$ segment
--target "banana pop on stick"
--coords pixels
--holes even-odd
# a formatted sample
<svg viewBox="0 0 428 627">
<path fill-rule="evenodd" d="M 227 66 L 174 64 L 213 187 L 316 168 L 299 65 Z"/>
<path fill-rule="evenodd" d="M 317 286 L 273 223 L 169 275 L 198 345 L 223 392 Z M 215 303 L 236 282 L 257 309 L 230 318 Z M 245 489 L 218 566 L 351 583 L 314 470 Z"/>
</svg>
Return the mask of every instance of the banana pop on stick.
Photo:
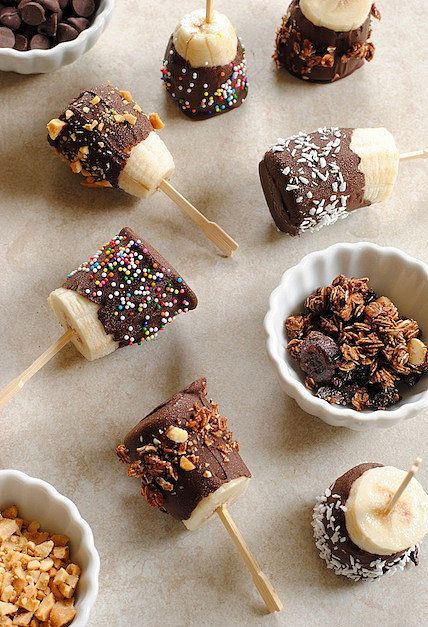
<svg viewBox="0 0 428 627">
<path fill-rule="evenodd" d="M 237 546 L 269 611 L 281 611 L 282 605 L 271 585 L 252 556 L 229 514 L 227 506 L 235 501 L 246 489 L 251 475 L 240 455 L 238 442 L 234 440 L 227 426 L 227 419 L 219 414 L 218 405 L 207 398 L 206 379 L 199 379 L 155 409 L 138 423 L 128 434 L 116 450 L 120 460 L 128 465 L 128 475 L 141 479 L 141 493 L 152 507 L 156 507 L 182 521 L 189 530 L 196 530 L 217 513 Z"/>
<path fill-rule="evenodd" d="M 274 59 L 278 67 L 284 67 L 292 74 L 302 79 L 317 82 L 332 82 L 349 75 L 362 66 L 364 62 L 372 60 L 375 48 L 369 40 L 371 35 L 371 16 L 380 19 L 380 14 L 371 0 L 293 0 L 290 5 L 276 36 L 276 47 Z"/>
<path fill-rule="evenodd" d="M 358 208 L 385 201 L 392 194 L 398 171 L 399 161 L 428 157 L 428 150 L 399 154 L 393 135 L 384 128 L 348 128 L 328 127 L 307 134 L 301 132 L 286 139 L 280 139 L 265 155 L 259 166 L 260 179 L 266 200 L 273 219 L 278 229 L 295 236 L 306 231 L 315 231 L 348 216 L 350 212 Z"/>
<path fill-rule="evenodd" d="M 89 259 L 68 275 L 63 286 L 53 291 L 48 298 L 49 304 L 64 329 L 64 335 L 30 367 L 0 392 L 0 406 L 10 398 L 46 363 L 68 343 L 72 342 L 86 359 L 94 360 L 107 355 L 118 348 L 155 339 L 161 331 L 181 313 L 194 309 L 197 305 L 197 298 L 174 268 L 152 247 L 129 228 L 123 228 L 118 235 L 105 244 Z"/>
<path fill-rule="evenodd" d="M 162 70 L 162 77 L 166 90 L 178 104 L 183 113 L 194 119 L 205 119 L 238 108 L 245 100 L 248 93 L 247 68 L 244 49 L 230 21 L 225 15 L 213 10 L 212 2 L 208 0 L 206 9 L 196 10 L 182 18 L 171 36 L 166 49 Z"/>
<path fill-rule="evenodd" d="M 210 240 L 227 256 L 231 256 L 238 247 L 235 241 L 216 224 L 211 222 L 172 187 L 168 180 L 174 172 L 175 165 L 171 154 L 155 129 L 164 126 L 156 114 L 147 117 L 128 91 L 120 91 L 110 85 L 104 85 L 82 92 L 59 117 L 48 122 L 48 140 L 58 153 L 69 162 L 72 171 L 85 177 L 85 186 L 99 188 L 119 188 L 134 196 L 145 198 L 151 195 L 159 189 L 169 196 L 199 227 Z"/>
<path fill-rule="evenodd" d="M 428 495 L 414 476 L 420 464 L 419 458 L 408 473 L 391 466 L 385 466 L 375 463 L 363 463 L 351 469 L 336 480 L 317 501 L 314 510 L 312 524 L 317 547 L 330 570 L 354 580 L 372 580 L 403 569 L 409 562 L 418 563 L 419 544 L 428 531 Z"/>
</svg>

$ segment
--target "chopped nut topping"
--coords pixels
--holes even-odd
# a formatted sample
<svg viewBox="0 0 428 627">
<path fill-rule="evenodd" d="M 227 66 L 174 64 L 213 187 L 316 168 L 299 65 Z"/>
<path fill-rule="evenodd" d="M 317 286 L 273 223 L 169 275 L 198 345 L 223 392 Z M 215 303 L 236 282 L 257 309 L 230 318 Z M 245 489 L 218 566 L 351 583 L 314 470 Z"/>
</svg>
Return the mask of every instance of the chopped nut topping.
<svg viewBox="0 0 428 627">
<path fill-rule="evenodd" d="M 67 120 L 71 118 L 74 114 L 74 112 L 72 110 L 68 109 L 65 112 L 65 116 Z"/>
<path fill-rule="evenodd" d="M 9 625 L 37 627 L 42 623 L 48 627 L 65 627 L 71 623 L 75 617 L 74 598 L 80 575 L 80 568 L 75 564 L 69 563 L 68 537 L 61 535 L 51 535 L 41 530 L 38 522 L 30 522 L 19 518 L 17 506 L 10 506 L 0 514 L 0 598 L 0 625 Z"/>
<path fill-rule="evenodd" d="M 66 122 L 63 121 L 58 119 L 53 119 L 47 124 L 48 134 L 49 132 L 49 137 L 53 140 L 57 139 L 62 130 L 66 125 Z"/>
<path fill-rule="evenodd" d="M 157 112 L 153 112 L 148 116 L 150 122 L 154 128 L 158 130 L 164 128 L 164 124 Z"/>
<path fill-rule="evenodd" d="M 134 103 L 133 109 L 136 111 L 140 113 L 142 113 L 142 108 L 136 103 L 135 105 Z"/>
<path fill-rule="evenodd" d="M 125 112 L 123 116 L 124 120 L 126 121 L 133 126 L 134 125 L 135 125 L 137 121 L 137 117 L 134 115 L 128 112 Z"/>
<path fill-rule="evenodd" d="M 129 91 L 125 90 L 121 90 L 119 93 L 125 101 L 130 103 L 133 100 L 132 95 Z"/>
<path fill-rule="evenodd" d="M 187 441 L 188 437 L 188 432 L 184 429 L 178 427 L 170 426 L 167 430 L 165 434 L 167 437 L 169 439 L 176 443 L 183 443 Z"/>
<path fill-rule="evenodd" d="M 195 469 L 195 466 L 187 457 L 183 456 L 180 459 L 180 468 L 186 471 L 191 471 Z"/>
<path fill-rule="evenodd" d="M 91 104 L 95 105 L 99 104 L 100 100 L 100 97 L 97 95 L 95 95 L 90 102 L 91 102 Z"/>
<path fill-rule="evenodd" d="M 120 114 L 114 114 L 114 116 L 113 117 L 115 122 L 119 123 L 123 123 L 125 120 L 125 119 L 124 115 Z"/>
<path fill-rule="evenodd" d="M 412 338 L 407 345 L 407 349 L 409 356 L 408 362 L 412 365 L 417 366 L 421 366 L 426 361 L 427 355 L 427 347 L 422 341 L 417 338 Z"/>
</svg>

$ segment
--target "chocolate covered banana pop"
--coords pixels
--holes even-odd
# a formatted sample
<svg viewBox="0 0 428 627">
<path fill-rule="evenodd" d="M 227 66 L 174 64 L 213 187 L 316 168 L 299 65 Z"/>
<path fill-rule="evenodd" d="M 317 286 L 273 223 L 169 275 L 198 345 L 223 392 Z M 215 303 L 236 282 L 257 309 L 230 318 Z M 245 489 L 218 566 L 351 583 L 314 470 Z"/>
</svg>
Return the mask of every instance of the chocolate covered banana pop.
<svg viewBox="0 0 428 627">
<path fill-rule="evenodd" d="M 82 355 L 89 360 L 101 358 L 121 347 L 155 339 L 161 331 L 179 315 L 197 307 L 197 297 L 177 272 L 153 247 L 128 228 L 123 228 L 118 235 L 105 244 L 90 258 L 69 274 L 64 284 L 49 295 L 48 302 L 64 329 L 64 334 L 26 370 L 0 391 L 0 406 L 6 402 L 39 370 L 68 343 L 72 342 Z"/>
<path fill-rule="evenodd" d="M 380 19 L 380 15 L 371 0 L 293 0 L 290 5 L 276 36 L 274 59 L 278 67 L 284 67 L 292 74 L 302 79 L 317 82 L 332 82 L 349 75 L 362 66 L 364 62 L 372 60 L 375 48 L 371 41 L 371 16 Z"/>
<path fill-rule="evenodd" d="M 269 209 L 278 229 L 293 235 L 317 230 L 347 216 L 353 210 L 386 200 L 392 192 L 397 175 L 400 156 L 393 135 L 384 128 L 344 128 L 330 127 L 319 129 L 311 134 L 299 133 L 286 139 L 280 139 L 265 155 L 259 166 L 260 179 Z"/>
<path fill-rule="evenodd" d="M 252 556 L 227 509 L 246 489 L 251 475 L 239 453 L 239 446 L 229 430 L 226 418 L 219 413 L 218 405 L 207 397 L 206 380 L 202 378 L 196 381 L 151 412 L 134 427 L 116 449 L 119 459 L 128 466 L 128 475 L 141 480 L 141 493 L 152 507 L 156 507 L 184 523 L 189 530 L 196 530 L 217 513 L 240 551 L 258 589 L 270 612 L 281 611 L 282 604 L 273 588 Z"/>
<path fill-rule="evenodd" d="M 207 398 L 206 379 L 196 381 L 145 417 L 125 438 L 123 443 L 117 447 L 117 453 L 121 461 L 128 463 L 128 475 L 141 478 L 142 494 L 151 506 L 157 507 L 183 522 L 188 529 L 195 530 L 207 521 L 219 506 L 234 502 L 247 487 L 251 474 L 239 454 L 239 446 L 228 429 L 227 419 L 219 414 L 218 405 Z"/>
<path fill-rule="evenodd" d="M 175 29 L 168 43 L 163 62 L 162 77 L 166 90 L 177 103 L 184 114 L 194 119 L 204 119 L 238 108 L 245 100 L 248 93 L 247 67 L 244 49 L 228 17 L 214 10 L 208 22 L 206 11 L 201 9 L 184 16 Z"/>
<path fill-rule="evenodd" d="M 374 463 L 364 463 L 353 468 L 341 476 L 318 498 L 314 511 L 312 524 L 317 547 L 328 568 L 355 581 L 376 579 L 403 569 L 408 563 L 418 564 L 419 544 L 428 531 L 428 496 L 418 481 L 413 477 L 392 510 L 387 512 L 388 503 L 406 476 L 406 472 L 391 466 Z"/>
<path fill-rule="evenodd" d="M 130 229 L 124 227 L 118 235 L 102 246 L 91 258 L 69 274 L 63 286 L 53 291 L 47 301 L 65 330 L 73 329 L 72 341 L 78 350 L 89 360 L 100 358 L 121 347 L 155 339 L 160 331 L 173 321 L 178 314 L 194 309 L 197 305 L 197 298 L 174 268 L 153 248 Z"/>
<path fill-rule="evenodd" d="M 128 91 L 120 91 L 110 85 L 102 85 L 81 93 L 59 116 L 48 123 L 48 141 L 69 164 L 72 171 L 83 176 L 87 187 L 104 188 L 119 188 L 132 195 L 143 198 L 150 196 L 159 189 L 169 196 L 198 226 L 210 240 L 214 242 L 226 256 L 231 256 L 238 247 L 237 243 L 215 223 L 208 220 L 168 182 L 175 169 L 173 157 L 155 130 L 164 126 L 156 113 L 147 117 Z"/>
</svg>

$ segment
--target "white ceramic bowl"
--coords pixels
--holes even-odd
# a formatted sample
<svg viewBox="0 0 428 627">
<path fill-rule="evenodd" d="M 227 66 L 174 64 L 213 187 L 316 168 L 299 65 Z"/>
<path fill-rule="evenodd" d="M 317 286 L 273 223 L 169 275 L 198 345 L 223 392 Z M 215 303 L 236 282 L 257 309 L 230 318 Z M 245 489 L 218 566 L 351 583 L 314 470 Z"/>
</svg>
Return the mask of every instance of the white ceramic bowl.
<svg viewBox="0 0 428 627">
<path fill-rule="evenodd" d="M 18 470 L 0 470 L 0 510 L 16 503 L 20 514 L 23 518 L 40 522 L 42 529 L 54 533 L 65 534 L 70 538 L 71 556 L 72 560 L 80 566 L 82 571 L 78 586 L 75 606 L 77 611 L 76 616 L 72 623 L 72 627 L 84 627 L 89 624 L 89 615 L 98 593 L 98 581 L 100 565 L 99 556 L 94 544 L 93 534 L 87 522 L 83 520 L 77 508 L 72 501 L 62 495 L 48 483 L 39 479 L 32 478 Z"/>
<path fill-rule="evenodd" d="M 22 74 L 48 73 L 56 70 L 63 66 L 73 63 L 93 47 L 110 21 L 114 5 L 114 0 L 100 0 L 100 4 L 94 20 L 90 27 L 84 31 L 74 40 L 62 43 L 48 50 L 31 50 L 23 52 L 8 48 L 0 48 L 0 71 L 10 71 Z"/>
<path fill-rule="evenodd" d="M 395 248 L 383 247 L 370 243 L 338 244 L 321 251 L 314 252 L 304 257 L 300 263 L 285 272 L 278 287 L 271 293 L 269 310 L 265 318 L 268 353 L 276 367 L 283 389 L 308 413 L 318 417 L 330 425 L 347 427 L 356 431 L 376 427 L 390 427 L 401 421 L 415 416 L 428 406 L 428 377 L 423 378 L 414 388 L 403 387 L 403 400 L 388 410 L 358 412 L 350 408 L 331 404 L 313 395 L 304 385 L 302 374 L 297 363 L 286 351 L 287 341 L 284 332 L 284 321 L 288 316 L 302 312 L 305 298 L 318 287 L 328 285 L 336 275 L 343 274 L 350 277 L 369 277 L 371 287 L 377 292 L 390 298 L 402 314 L 418 321 L 423 332 L 428 335 L 428 266 Z"/>
</svg>

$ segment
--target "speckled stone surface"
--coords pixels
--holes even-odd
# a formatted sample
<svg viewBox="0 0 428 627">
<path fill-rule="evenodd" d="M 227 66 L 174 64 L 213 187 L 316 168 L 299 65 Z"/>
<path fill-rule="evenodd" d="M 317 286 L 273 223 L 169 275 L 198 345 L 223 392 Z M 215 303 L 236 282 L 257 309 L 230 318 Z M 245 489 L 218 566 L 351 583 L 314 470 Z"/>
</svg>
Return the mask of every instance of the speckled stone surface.
<svg viewBox="0 0 428 627">
<path fill-rule="evenodd" d="M 360 585 L 334 576 L 319 558 L 312 539 L 310 520 L 315 497 L 340 473 L 362 461 L 377 461 L 405 468 L 418 453 L 427 459 L 419 479 L 428 484 L 427 414 L 387 431 L 359 433 L 333 428 L 305 414 L 281 391 L 267 357 L 262 323 L 269 295 L 285 269 L 299 261 L 307 253 L 337 242 L 366 240 L 398 247 L 428 262 L 426 242 L 428 164 L 421 161 L 401 166 L 394 196 L 385 204 L 361 210 L 337 225 L 296 239 L 276 232 L 266 207 L 257 173 L 258 161 L 275 138 L 325 125 L 388 127 L 403 152 L 428 145 L 427 123 L 426 2 L 378 2 L 384 19 L 374 25 L 375 59 L 352 76 L 331 85 L 307 84 L 275 70 L 271 57 L 275 30 L 287 5 L 279 0 L 217 1 L 216 8 L 228 14 L 246 44 L 250 78 L 250 97 L 240 109 L 209 121 L 193 122 L 183 116 L 164 92 L 159 71 L 168 37 L 182 14 L 197 7 L 194 2 L 118 0 L 111 25 L 92 51 L 75 64 L 49 76 L 0 75 L 0 347 L 0 386 L 20 372 L 59 335 L 60 329 L 45 299 L 81 261 L 125 224 L 138 230 L 180 270 L 199 297 L 199 309 L 179 318 L 154 344 L 123 349 L 97 362 L 87 363 L 72 346 L 66 348 L 1 411 L 0 464 L 48 480 L 76 503 L 93 529 L 102 564 L 99 596 L 90 621 L 91 627 L 237 625 L 418 626 L 427 622 L 428 543 L 419 567 L 374 584 Z M 285 603 L 284 613 L 268 617 L 249 577 L 219 521 L 213 520 L 203 529 L 191 534 L 175 520 L 150 509 L 139 495 L 138 480 L 127 479 L 125 469 L 115 461 L 114 447 L 134 424 L 158 404 L 201 375 L 207 376 L 210 393 L 229 417 L 243 455 L 254 476 L 245 497 L 232 507 L 232 514 Z M 52 152 L 45 139 L 45 124 L 84 88 L 108 79 L 131 92 L 147 112 L 158 111 L 167 125 L 161 133 L 177 162 L 174 184 L 210 218 L 217 221 L 240 241 L 240 253 L 232 260 L 221 259 L 165 196 L 159 194 L 144 203 L 117 191 L 87 190 Z"/>
</svg>

